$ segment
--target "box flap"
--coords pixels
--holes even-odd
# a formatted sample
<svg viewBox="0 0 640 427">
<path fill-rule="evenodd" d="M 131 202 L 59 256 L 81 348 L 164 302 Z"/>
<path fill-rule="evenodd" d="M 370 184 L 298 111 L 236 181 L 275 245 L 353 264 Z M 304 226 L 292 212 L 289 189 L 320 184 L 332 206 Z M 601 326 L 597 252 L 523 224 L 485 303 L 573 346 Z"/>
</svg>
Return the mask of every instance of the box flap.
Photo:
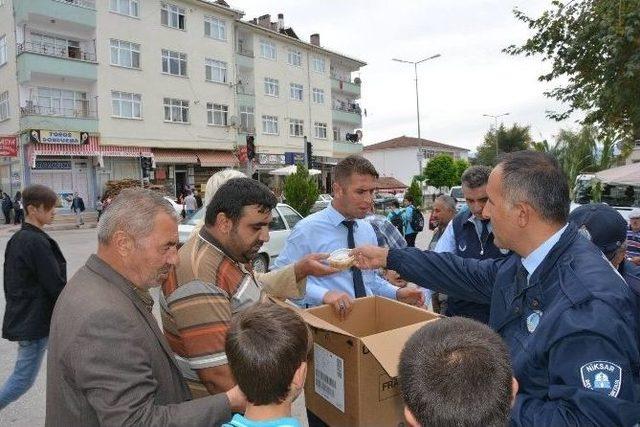
<svg viewBox="0 0 640 427">
<path fill-rule="evenodd" d="M 396 377 L 398 374 L 398 366 L 400 355 L 405 343 L 411 336 L 415 332 L 421 327 L 432 320 L 428 320 L 392 330 L 383 332 L 365 337 L 361 337 L 360 339 L 373 355 L 390 377 Z"/>
<path fill-rule="evenodd" d="M 314 315 L 308 311 L 303 310 L 299 313 L 306 323 L 313 327 L 347 336 L 354 337 L 353 335 L 339 327 Z"/>
</svg>

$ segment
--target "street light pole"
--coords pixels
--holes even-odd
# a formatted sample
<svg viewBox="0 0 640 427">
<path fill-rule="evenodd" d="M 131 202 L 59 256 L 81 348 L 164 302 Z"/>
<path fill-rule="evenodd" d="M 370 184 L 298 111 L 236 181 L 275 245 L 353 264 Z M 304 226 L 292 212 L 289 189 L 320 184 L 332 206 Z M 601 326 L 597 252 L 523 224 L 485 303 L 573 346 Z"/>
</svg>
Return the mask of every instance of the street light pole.
<svg viewBox="0 0 640 427">
<path fill-rule="evenodd" d="M 496 162 L 499 155 L 498 136 L 498 118 L 509 115 L 511 113 L 507 112 L 506 113 L 500 114 L 499 115 L 483 114 L 483 116 L 493 118 L 494 120 L 494 128 L 496 133 L 495 138 L 496 136 Z"/>
<path fill-rule="evenodd" d="M 421 137 L 420 117 L 419 108 L 419 97 L 418 84 L 417 65 L 426 61 L 431 60 L 437 58 L 441 56 L 441 54 L 437 54 L 430 57 L 425 58 L 418 61 L 410 61 L 394 58 L 391 60 L 395 61 L 414 65 L 415 86 L 416 94 L 416 103 L 417 119 L 418 137 L 420 144 L 420 155 L 424 155 L 423 147 L 423 143 Z M 422 163 L 419 159 L 418 163 L 419 169 L 418 175 L 421 175 L 422 171 Z"/>
</svg>

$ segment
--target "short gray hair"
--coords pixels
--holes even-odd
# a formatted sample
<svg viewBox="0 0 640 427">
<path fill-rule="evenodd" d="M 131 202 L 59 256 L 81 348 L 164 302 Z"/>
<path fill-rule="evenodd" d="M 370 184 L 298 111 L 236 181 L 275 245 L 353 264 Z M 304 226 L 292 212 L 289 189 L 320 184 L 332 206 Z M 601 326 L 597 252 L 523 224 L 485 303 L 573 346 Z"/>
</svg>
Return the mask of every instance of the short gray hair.
<svg viewBox="0 0 640 427">
<path fill-rule="evenodd" d="M 160 194 L 151 190 L 140 188 L 123 189 L 102 214 L 98 224 L 98 240 L 100 244 L 109 244 L 116 231 L 123 231 L 133 237 L 137 241 L 149 235 L 153 229 L 154 223 L 153 219 L 160 213 L 165 213 L 178 222 L 179 217 L 172 205 Z"/>
<path fill-rule="evenodd" d="M 481 187 L 487 185 L 491 169 L 487 166 L 479 165 L 468 167 L 464 172 L 461 177 L 462 184 L 469 189 L 473 189 Z"/>
<path fill-rule="evenodd" d="M 441 195 L 436 198 L 436 201 L 440 200 L 447 208 L 454 212 L 456 211 L 456 200 L 454 197 L 447 195 Z"/>
</svg>

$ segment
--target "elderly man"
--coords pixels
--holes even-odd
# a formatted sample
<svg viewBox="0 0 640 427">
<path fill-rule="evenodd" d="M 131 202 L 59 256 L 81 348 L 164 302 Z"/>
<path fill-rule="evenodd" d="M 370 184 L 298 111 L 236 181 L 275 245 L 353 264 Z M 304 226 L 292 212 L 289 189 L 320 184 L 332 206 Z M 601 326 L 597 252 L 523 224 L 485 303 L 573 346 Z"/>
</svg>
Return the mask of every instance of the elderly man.
<svg viewBox="0 0 640 427">
<path fill-rule="evenodd" d="M 241 409 L 244 403 L 237 387 L 224 394 L 193 400 L 168 345 L 151 312 L 153 302 L 146 290 L 161 284 L 177 261 L 178 219 L 172 206 L 160 195 L 145 189 L 126 189 L 120 193 L 103 215 L 98 226 L 98 250 L 71 279 L 58 299 L 52 319 L 47 370 L 46 426 L 167 425 L 211 426 L 220 425 L 231 418 L 231 409 Z"/>
<path fill-rule="evenodd" d="M 629 215 L 629 226 L 626 239 L 627 241 L 627 256 L 632 263 L 636 265 L 640 265 L 640 208 L 634 208 Z"/>
<path fill-rule="evenodd" d="M 487 184 L 491 169 L 485 166 L 472 166 L 464 171 L 461 178 L 462 184 L 462 189 L 468 208 L 458 213 L 448 225 L 434 248 L 435 252 L 449 252 L 465 258 L 480 259 L 496 259 L 504 256 L 494 242 L 493 228 L 488 218 L 483 215 L 483 210 L 488 199 L 487 192 Z M 445 313 L 448 316 L 461 316 L 475 319 L 484 323 L 489 323 L 489 305 L 452 297 L 448 297 Z"/>
<path fill-rule="evenodd" d="M 514 251 L 509 257 L 498 260 L 480 260 L 466 259 L 447 253 L 420 252 L 414 249 L 389 250 L 376 247 L 361 248 L 356 251 L 360 266 L 370 268 L 388 266 L 414 282 L 472 301 L 491 305 L 490 326 L 502 336 L 510 349 L 515 376 L 521 386 L 511 413 L 511 424 L 528 426 L 601 425 L 632 426 L 640 419 L 639 390 L 640 383 L 638 337 L 639 320 L 633 293 L 597 248 L 581 236 L 573 224 L 567 224 L 569 205 L 569 190 L 566 178 L 555 159 L 544 153 L 521 151 L 507 155 L 492 172 L 487 186 L 488 200 L 483 213 L 492 220 L 497 246 Z"/>
<path fill-rule="evenodd" d="M 428 248 L 430 250 L 434 250 L 439 240 L 450 222 L 456 214 L 456 199 L 448 195 L 440 195 L 435 199 L 432 214 L 432 219 L 438 224 L 434 232 Z"/>
</svg>

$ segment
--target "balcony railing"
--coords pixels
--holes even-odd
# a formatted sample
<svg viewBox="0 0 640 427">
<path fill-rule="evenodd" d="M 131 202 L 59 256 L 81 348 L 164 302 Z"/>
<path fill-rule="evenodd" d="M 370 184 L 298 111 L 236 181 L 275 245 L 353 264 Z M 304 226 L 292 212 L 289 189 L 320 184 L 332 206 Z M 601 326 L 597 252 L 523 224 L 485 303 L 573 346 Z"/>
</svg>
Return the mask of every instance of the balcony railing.
<svg viewBox="0 0 640 427">
<path fill-rule="evenodd" d="M 44 55 L 77 60 L 91 62 L 96 62 L 96 57 L 95 53 L 82 50 L 78 47 L 70 46 L 61 46 L 48 43 L 34 42 L 17 43 L 17 53 L 27 52 L 36 53 Z"/>
<path fill-rule="evenodd" d="M 246 87 L 241 84 L 237 84 L 239 85 L 236 85 L 236 93 L 238 94 L 255 96 L 255 92 L 254 88 L 250 87 Z"/>
<path fill-rule="evenodd" d="M 249 126 L 244 125 L 240 125 L 238 128 L 238 132 L 242 133 L 255 134 L 255 127 L 251 125 Z"/>
<path fill-rule="evenodd" d="M 72 5 L 89 9 L 94 9 L 94 11 L 96 7 L 96 3 L 95 0 L 53 0 L 62 3 L 63 3 Z"/>
<path fill-rule="evenodd" d="M 236 50 L 236 51 L 238 54 L 252 58 L 254 58 L 254 52 L 251 50 L 240 47 L 239 46 Z"/>
<path fill-rule="evenodd" d="M 333 110 L 343 111 L 360 115 L 362 114 L 362 110 L 358 104 L 351 104 L 340 102 L 335 102 L 333 106 Z"/>
<path fill-rule="evenodd" d="M 48 116 L 57 117 L 76 118 L 97 119 L 97 111 L 90 109 L 90 104 L 88 101 L 77 108 L 69 108 L 47 107 L 36 105 L 28 105 L 20 108 L 22 117 L 31 116 Z"/>
<path fill-rule="evenodd" d="M 357 81 L 352 81 L 348 78 L 346 79 L 341 75 L 332 71 L 330 73 L 330 77 L 333 79 L 344 82 L 345 83 L 350 83 L 359 86 L 359 84 L 355 82 Z"/>
</svg>

